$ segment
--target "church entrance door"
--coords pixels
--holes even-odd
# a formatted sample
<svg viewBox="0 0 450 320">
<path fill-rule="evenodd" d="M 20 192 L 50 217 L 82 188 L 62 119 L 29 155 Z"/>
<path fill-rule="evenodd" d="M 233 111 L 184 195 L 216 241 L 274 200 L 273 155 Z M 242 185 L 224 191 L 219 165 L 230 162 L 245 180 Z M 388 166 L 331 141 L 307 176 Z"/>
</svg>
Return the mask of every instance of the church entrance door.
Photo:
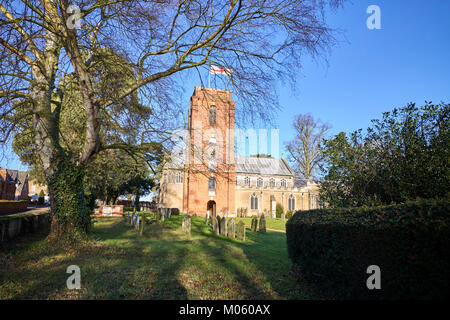
<svg viewBox="0 0 450 320">
<path fill-rule="evenodd" d="M 213 217 L 214 216 L 215 218 L 216 214 L 216 202 L 212 200 L 211 200 L 207 202 L 207 211 L 209 215 L 209 216 Z"/>
</svg>

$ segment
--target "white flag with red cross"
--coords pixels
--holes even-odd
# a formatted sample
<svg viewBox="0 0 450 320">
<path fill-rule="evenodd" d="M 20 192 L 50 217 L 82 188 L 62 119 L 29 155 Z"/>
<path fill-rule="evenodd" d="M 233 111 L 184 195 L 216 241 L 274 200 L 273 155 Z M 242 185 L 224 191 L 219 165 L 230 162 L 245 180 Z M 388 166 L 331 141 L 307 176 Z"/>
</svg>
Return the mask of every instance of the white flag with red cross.
<svg viewBox="0 0 450 320">
<path fill-rule="evenodd" d="M 234 71 L 232 69 L 224 68 L 212 65 L 210 67 L 210 74 L 221 74 L 232 75 L 230 74 Z"/>
</svg>

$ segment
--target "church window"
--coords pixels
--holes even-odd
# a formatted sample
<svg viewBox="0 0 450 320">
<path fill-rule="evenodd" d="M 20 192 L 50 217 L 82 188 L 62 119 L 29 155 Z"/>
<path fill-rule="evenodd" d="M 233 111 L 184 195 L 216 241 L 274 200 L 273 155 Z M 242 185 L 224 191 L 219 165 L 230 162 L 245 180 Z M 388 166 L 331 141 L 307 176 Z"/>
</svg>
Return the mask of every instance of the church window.
<svg viewBox="0 0 450 320">
<path fill-rule="evenodd" d="M 258 208 L 258 198 L 256 194 L 254 192 L 251 196 L 251 202 L 250 206 L 252 210 L 257 210 Z"/>
<path fill-rule="evenodd" d="M 216 179 L 214 177 L 210 177 L 208 181 L 208 190 L 211 191 L 215 191 L 216 189 Z"/>
<path fill-rule="evenodd" d="M 263 179 L 259 177 L 257 180 L 257 185 L 258 187 L 262 187 L 263 185 Z"/>
<path fill-rule="evenodd" d="M 283 179 L 281 181 L 281 187 L 286 187 L 286 181 L 287 180 Z"/>
<path fill-rule="evenodd" d="M 293 211 L 295 210 L 295 197 L 291 194 L 289 198 L 288 199 L 288 210 Z"/>
<path fill-rule="evenodd" d="M 217 121 L 217 109 L 214 105 L 210 107 L 209 112 L 209 123 L 211 126 L 216 125 Z"/>
<path fill-rule="evenodd" d="M 183 183 L 183 173 L 181 172 L 177 172 L 176 175 L 176 183 Z"/>
<path fill-rule="evenodd" d="M 271 188 L 275 187 L 275 179 L 274 178 L 270 178 L 270 179 L 269 183 Z"/>
<path fill-rule="evenodd" d="M 244 184 L 248 186 L 250 185 L 250 178 L 249 177 L 245 177 L 244 180 Z"/>
</svg>

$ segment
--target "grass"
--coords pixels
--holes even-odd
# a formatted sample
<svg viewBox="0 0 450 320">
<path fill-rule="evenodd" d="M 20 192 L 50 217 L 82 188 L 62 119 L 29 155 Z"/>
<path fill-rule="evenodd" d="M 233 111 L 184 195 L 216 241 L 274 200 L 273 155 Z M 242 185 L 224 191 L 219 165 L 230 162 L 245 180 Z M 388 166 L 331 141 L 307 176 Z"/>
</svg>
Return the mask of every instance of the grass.
<svg viewBox="0 0 450 320">
<path fill-rule="evenodd" d="M 287 219 L 284 221 L 280 218 L 266 218 L 266 228 L 267 228 L 286 231 L 286 225 Z M 245 225 L 249 227 L 251 226 L 251 222 L 252 218 L 235 218 L 237 222 L 241 220 L 244 221 Z M 258 220 L 258 230 L 259 228 L 259 218 Z"/>
<path fill-rule="evenodd" d="M 161 225 L 153 224 L 147 225 L 143 237 L 121 218 L 99 218 L 95 223 L 89 241 L 75 248 L 59 246 L 46 240 L 46 232 L 22 237 L 15 241 L 0 245 L 0 299 L 298 299 L 321 298 L 314 291 L 297 281 L 287 254 L 285 234 L 277 232 L 254 233 L 247 229 L 245 242 L 213 235 L 209 226 L 205 225 L 203 218 L 192 217 L 192 233 L 190 237 L 181 231 L 182 216 L 173 216 Z M 65 271 L 69 265 L 78 265 L 81 270 L 81 290 L 67 290 L 66 281 L 69 276 Z"/>
</svg>

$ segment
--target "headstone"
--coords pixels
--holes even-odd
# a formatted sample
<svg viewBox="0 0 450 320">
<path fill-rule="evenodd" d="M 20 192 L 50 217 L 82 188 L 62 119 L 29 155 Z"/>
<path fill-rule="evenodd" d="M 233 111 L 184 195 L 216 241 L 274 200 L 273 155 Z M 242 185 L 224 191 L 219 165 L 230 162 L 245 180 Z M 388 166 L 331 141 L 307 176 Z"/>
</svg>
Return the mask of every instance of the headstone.
<svg viewBox="0 0 450 320">
<path fill-rule="evenodd" d="M 140 217 L 142 218 L 141 220 L 140 233 L 141 237 L 144 233 L 145 225 L 146 221 L 144 220 L 146 220 L 145 216 Z"/>
<path fill-rule="evenodd" d="M 212 222 L 213 233 L 217 235 L 218 233 L 219 235 L 219 229 L 218 222 L 217 218 L 213 216 L 211 220 Z"/>
<path fill-rule="evenodd" d="M 282 222 L 283 221 L 285 221 L 285 215 L 284 211 L 281 215 Z"/>
<path fill-rule="evenodd" d="M 251 225 L 251 230 L 252 232 L 256 232 L 257 230 L 257 226 L 258 220 L 255 216 L 252 218 Z"/>
<path fill-rule="evenodd" d="M 208 223 L 209 213 L 207 210 L 205 217 L 205 224 L 207 224 Z"/>
<path fill-rule="evenodd" d="M 140 221 L 141 219 L 139 215 L 137 213 L 136 215 L 136 223 L 135 227 L 138 231 L 140 227 Z"/>
<path fill-rule="evenodd" d="M 237 225 L 237 238 L 238 240 L 245 241 L 245 231 L 246 233 L 245 227 L 245 223 L 243 221 L 239 221 Z"/>
<path fill-rule="evenodd" d="M 190 235 L 191 233 L 191 217 L 188 215 L 184 217 L 182 223 L 182 228 L 183 232 Z"/>
<path fill-rule="evenodd" d="M 224 236 L 227 236 L 227 227 L 226 218 L 224 217 L 222 217 L 220 221 L 220 234 Z"/>
<path fill-rule="evenodd" d="M 266 220 L 264 216 L 265 215 L 262 215 L 259 222 L 259 232 L 265 233 L 266 231 Z"/>
<path fill-rule="evenodd" d="M 234 239 L 235 237 L 235 223 L 234 219 L 230 219 L 229 221 L 228 219 L 227 232 L 227 237 Z"/>
<path fill-rule="evenodd" d="M 221 217 L 219 216 L 217 216 L 217 222 L 218 230 L 217 234 L 221 234 L 220 228 L 221 226 Z"/>
</svg>

